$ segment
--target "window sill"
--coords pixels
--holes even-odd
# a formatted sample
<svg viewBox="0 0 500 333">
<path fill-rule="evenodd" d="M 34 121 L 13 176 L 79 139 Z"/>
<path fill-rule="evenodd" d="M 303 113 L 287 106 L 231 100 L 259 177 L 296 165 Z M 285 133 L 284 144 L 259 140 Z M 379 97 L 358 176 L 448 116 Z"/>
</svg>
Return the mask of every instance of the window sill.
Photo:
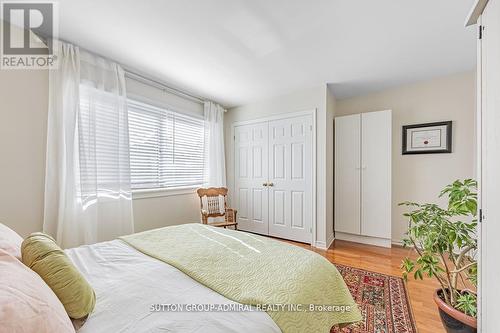
<svg viewBox="0 0 500 333">
<path fill-rule="evenodd" d="M 182 195 L 195 194 L 197 189 L 201 186 L 191 186 L 189 187 L 166 188 L 150 189 L 144 189 L 132 190 L 132 199 L 137 200 L 151 198 L 174 196 Z"/>
</svg>

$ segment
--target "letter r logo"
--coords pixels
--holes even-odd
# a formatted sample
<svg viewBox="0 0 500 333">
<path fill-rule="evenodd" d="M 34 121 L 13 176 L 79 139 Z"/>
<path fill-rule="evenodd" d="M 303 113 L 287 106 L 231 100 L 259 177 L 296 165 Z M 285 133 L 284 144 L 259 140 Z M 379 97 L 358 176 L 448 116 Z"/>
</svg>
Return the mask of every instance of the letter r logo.
<svg viewBox="0 0 500 333">
<path fill-rule="evenodd" d="M 32 2 L 2 2 L 2 18 L 3 22 L 2 37 L 3 54 L 8 55 L 43 55 L 52 54 L 52 39 L 54 31 L 54 20 L 53 3 Z M 45 40 L 46 46 L 35 45 L 33 37 L 34 35 L 41 40 Z M 17 26 L 13 30 L 12 26 Z"/>
</svg>

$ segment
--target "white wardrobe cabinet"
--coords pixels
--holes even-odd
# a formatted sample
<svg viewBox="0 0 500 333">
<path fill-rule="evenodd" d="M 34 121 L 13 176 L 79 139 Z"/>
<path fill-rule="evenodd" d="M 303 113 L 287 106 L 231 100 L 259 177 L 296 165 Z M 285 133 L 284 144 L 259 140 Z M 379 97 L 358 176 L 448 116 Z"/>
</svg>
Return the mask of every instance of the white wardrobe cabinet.
<svg viewBox="0 0 500 333">
<path fill-rule="evenodd" d="M 392 148 L 392 123 L 391 110 L 335 117 L 335 190 L 334 197 L 335 203 L 334 210 L 335 238 L 387 247 L 391 247 L 391 180 Z"/>
</svg>

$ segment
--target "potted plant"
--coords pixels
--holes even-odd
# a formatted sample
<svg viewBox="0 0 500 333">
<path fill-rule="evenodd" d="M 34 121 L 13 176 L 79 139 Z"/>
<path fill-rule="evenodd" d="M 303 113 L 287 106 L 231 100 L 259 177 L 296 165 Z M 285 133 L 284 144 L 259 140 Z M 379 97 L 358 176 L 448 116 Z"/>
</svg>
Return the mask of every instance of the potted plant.
<svg viewBox="0 0 500 333">
<path fill-rule="evenodd" d="M 440 288 L 434 293 L 434 300 L 438 307 L 442 323 L 448 333 L 477 331 L 477 296 L 475 291 L 477 283 L 477 262 L 475 258 L 477 250 L 476 228 L 477 224 L 477 182 L 471 179 L 461 181 L 457 180 L 443 189 L 439 196 L 448 198 L 448 208 L 442 208 L 437 204 L 406 202 L 399 204 L 408 207 L 412 210 L 404 214 L 409 220 L 409 227 L 403 242 L 404 246 L 412 247 L 416 253 L 416 259 L 405 258 L 402 263 L 403 277 L 406 281 L 410 273 L 416 279 L 421 279 L 425 277 L 434 278 L 439 282 Z"/>
</svg>

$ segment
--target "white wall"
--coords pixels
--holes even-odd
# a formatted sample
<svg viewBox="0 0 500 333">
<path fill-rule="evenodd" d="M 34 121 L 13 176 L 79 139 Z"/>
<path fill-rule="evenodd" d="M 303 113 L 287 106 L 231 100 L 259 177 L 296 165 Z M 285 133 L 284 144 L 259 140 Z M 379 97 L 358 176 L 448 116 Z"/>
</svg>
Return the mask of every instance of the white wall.
<svg viewBox="0 0 500 333">
<path fill-rule="evenodd" d="M 24 237 L 33 232 L 42 230 L 43 218 L 46 141 L 48 102 L 48 72 L 44 70 L 0 70 L 0 223 L 6 224 Z M 193 189 L 188 193 L 158 197 L 134 199 L 133 203 L 135 226 L 136 232 L 170 225 L 200 221 L 200 211 L 198 198 Z M 163 105 L 192 115 L 203 116 L 203 108 L 201 104 L 192 102 L 127 79 L 127 88 L 131 97 L 139 95 L 159 106 Z"/>
<path fill-rule="evenodd" d="M 226 165 L 228 184 L 229 188 L 233 188 L 234 180 L 234 162 L 231 149 L 231 127 L 234 122 L 248 120 L 257 119 L 277 114 L 316 109 L 317 125 L 316 134 L 317 138 L 317 159 L 316 163 L 317 183 L 316 187 L 317 191 L 316 196 L 317 203 L 316 212 L 317 219 L 316 242 L 316 246 L 325 247 L 328 240 L 331 236 L 332 232 L 328 234 L 327 230 L 332 231 L 333 220 L 333 210 L 330 209 L 333 202 L 333 191 L 328 197 L 327 192 L 331 182 L 333 185 L 333 173 L 327 173 L 327 167 L 332 168 L 333 162 L 327 165 L 327 159 L 333 159 L 333 136 L 330 144 L 326 146 L 327 128 L 333 127 L 333 109 L 329 108 L 332 114 L 328 114 L 327 120 L 327 102 L 326 98 L 327 92 L 326 84 L 306 90 L 230 109 L 225 116 L 225 135 Z M 330 120 L 331 124 L 327 125 Z"/>
<path fill-rule="evenodd" d="M 393 241 L 399 242 L 407 228 L 407 222 L 402 215 L 405 210 L 403 207 L 398 207 L 398 203 L 405 201 L 430 202 L 444 203 L 436 198 L 443 186 L 457 179 L 470 178 L 475 177 L 475 72 L 468 72 L 450 76 L 438 78 L 428 81 L 396 88 L 364 96 L 341 100 L 337 100 L 336 109 L 336 116 L 373 111 L 389 109 L 393 110 L 393 162 L 392 191 L 393 195 L 392 210 L 392 237 Z M 453 145 L 451 154 L 401 155 L 402 133 L 402 126 L 405 125 L 448 120 L 453 120 Z"/>
</svg>

